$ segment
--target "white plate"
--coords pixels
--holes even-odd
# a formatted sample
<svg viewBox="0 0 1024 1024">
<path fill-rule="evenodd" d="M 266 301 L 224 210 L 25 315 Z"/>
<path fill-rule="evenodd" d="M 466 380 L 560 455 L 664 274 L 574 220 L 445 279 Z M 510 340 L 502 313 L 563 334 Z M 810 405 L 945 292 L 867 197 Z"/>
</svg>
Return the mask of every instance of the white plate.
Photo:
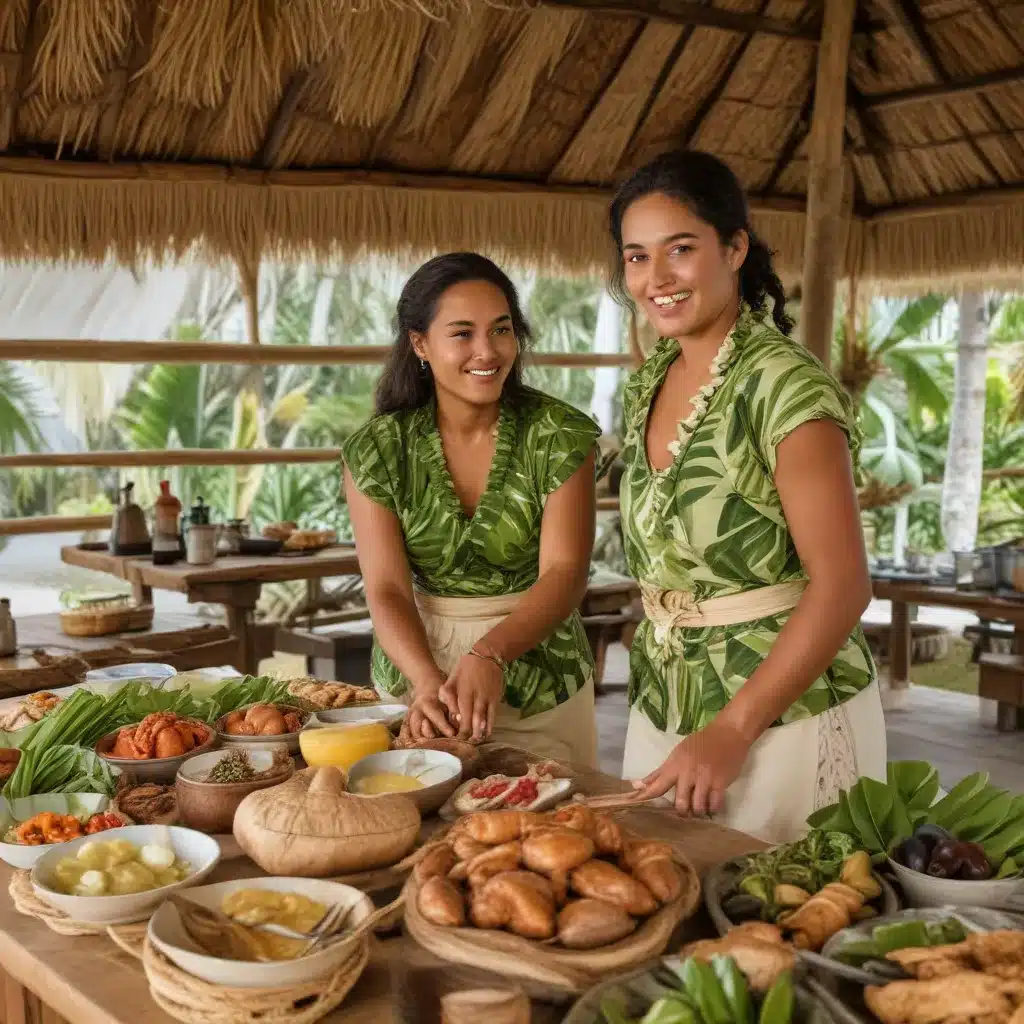
<svg viewBox="0 0 1024 1024">
<path fill-rule="evenodd" d="M 408 712 L 407 706 L 400 704 L 377 704 L 379 705 L 356 706 L 318 711 L 313 717 L 310 724 L 319 725 L 331 725 L 361 722 L 383 722 L 389 726 L 402 720 Z"/>
<path fill-rule="evenodd" d="M 221 853 L 220 846 L 215 839 L 201 832 L 178 826 L 134 825 L 52 847 L 36 863 L 32 870 L 31 879 L 34 892 L 41 899 L 66 914 L 73 920 L 106 925 L 127 923 L 144 920 L 169 894 L 197 884 L 207 877 L 219 861 Z M 79 848 L 86 843 L 115 839 L 128 839 L 140 847 L 150 843 L 170 843 L 177 859 L 189 864 L 194 869 L 188 877 L 177 883 L 138 894 L 83 897 L 63 894 L 52 888 L 53 873 L 58 863 L 66 857 L 75 857 Z"/>
<path fill-rule="evenodd" d="M 297 960 L 261 963 L 223 959 L 208 955 L 189 937 L 174 906 L 165 902 L 149 921 L 148 936 L 154 947 L 183 970 L 213 984 L 238 988 L 264 988 L 293 986 L 328 975 L 353 954 L 353 942 L 342 939 L 331 943 L 323 950 Z M 260 877 L 221 883 L 190 889 L 183 896 L 203 906 L 219 909 L 225 896 L 240 889 L 266 889 L 284 892 L 297 892 L 327 906 L 341 904 L 355 907 L 349 920 L 353 926 L 373 912 L 375 906 L 364 893 L 350 886 L 317 879 L 275 877 Z"/>
<path fill-rule="evenodd" d="M 72 794 L 39 794 L 10 802 L 0 797 L 0 840 L 12 825 L 25 821 L 39 813 L 50 811 L 60 814 L 72 814 L 80 818 L 105 810 L 109 803 L 107 796 L 92 793 Z M 0 859 L 14 867 L 29 870 L 47 852 L 57 847 L 66 848 L 67 844 L 53 844 L 37 846 L 29 846 L 0 842 Z"/>
</svg>

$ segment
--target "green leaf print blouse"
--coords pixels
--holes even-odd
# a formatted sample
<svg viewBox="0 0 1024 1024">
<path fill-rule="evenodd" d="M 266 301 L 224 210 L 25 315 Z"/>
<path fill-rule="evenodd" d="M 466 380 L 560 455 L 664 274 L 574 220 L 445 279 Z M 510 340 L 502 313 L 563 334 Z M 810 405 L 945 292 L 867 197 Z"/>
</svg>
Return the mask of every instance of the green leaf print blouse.
<svg viewBox="0 0 1024 1024">
<path fill-rule="evenodd" d="M 634 576 L 663 589 L 690 592 L 698 602 L 806 578 L 788 529 L 774 480 L 777 445 L 800 424 L 817 419 L 832 419 L 847 432 L 855 462 L 860 439 L 851 403 L 833 376 L 803 347 L 744 309 L 712 366 L 712 380 L 695 399 L 693 414 L 679 425 L 677 439 L 669 446 L 675 459 L 664 472 L 651 469 L 645 442 L 649 407 L 679 351 L 679 342 L 663 338 L 625 387 L 623 473 L 620 496 L 626 559 Z M 746 623 L 719 627 L 670 629 L 664 643 L 657 641 L 649 619 L 639 626 L 631 651 L 629 700 L 661 730 L 688 734 L 707 724 L 761 664 L 788 618 L 788 612 Z M 859 625 L 828 669 L 775 725 L 817 715 L 857 694 L 874 680 L 874 665 Z"/>
<path fill-rule="evenodd" d="M 453 488 L 436 423 L 435 405 L 374 417 L 349 438 L 343 448 L 343 458 L 360 492 L 399 516 L 415 587 L 426 594 L 447 597 L 475 597 L 514 594 L 528 590 L 538 579 L 541 522 L 546 498 L 572 476 L 595 445 L 601 431 L 594 421 L 570 405 L 531 389 L 525 389 L 525 397 L 515 404 L 503 402 L 498 424 L 495 452 L 484 493 L 472 518 L 467 517 Z M 575 612 L 539 645 L 506 667 L 504 700 L 526 717 L 552 709 L 576 693 L 594 673 L 594 662 L 579 613 Z M 395 695 L 403 694 L 410 685 L 375 641 L 370 669 L 375 683 Z"/>
</svg>

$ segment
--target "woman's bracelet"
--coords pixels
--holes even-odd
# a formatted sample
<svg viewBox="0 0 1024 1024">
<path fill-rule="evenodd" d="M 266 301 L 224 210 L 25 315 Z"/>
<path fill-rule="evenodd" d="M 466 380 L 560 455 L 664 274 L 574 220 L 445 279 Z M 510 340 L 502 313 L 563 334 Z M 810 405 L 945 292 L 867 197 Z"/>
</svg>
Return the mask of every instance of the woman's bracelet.
<svg viewBox="0 0 1024 1024">
<path fill-rule="evenodd" d="M 478 651 L 475 646 L 469 650 L 470 654 L 484 660 L 495 664 L 503 673 L 507 666 L 506 662 L 499 656 Z"/>
</svg>

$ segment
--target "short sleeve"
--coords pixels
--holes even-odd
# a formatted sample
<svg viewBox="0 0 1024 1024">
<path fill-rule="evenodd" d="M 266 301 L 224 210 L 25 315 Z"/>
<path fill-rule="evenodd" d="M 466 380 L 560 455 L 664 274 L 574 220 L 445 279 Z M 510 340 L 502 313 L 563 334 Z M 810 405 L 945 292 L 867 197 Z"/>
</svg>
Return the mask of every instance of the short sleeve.
<svg viewBox="0 0 1024 1024">
<path fill-rule="evenodd" d="M 342 459 L 358 490 L 371 500 L 397 514 L 398 510 L 399 477 L 402 448 L 401 434 L 393 418 L 389 416 L 380 416 L 372 419 L 352 434 L 342 446 Z"/>
<path fill-rule="evenodd" d="M 805 423 L 817 420 L 832 420 L 847 434 L 855 471 L 858 464 L 860 433 L 852 403 L 844 389 L 822 364 L 801 350 L 773 361 L 761 380 L 755 404 L 763 403 L 761 444 L 767 465 L 774 477 L 778 445 L 798 427 Z"/>
<path fill-rule="evenodd" d="M 601 434 L 600 428 L 594 420 L 566 403 L 546 398 L 532 416 L 524 438 L 525 457 L 532 462 L 541 495 L 546 496 L 555 491 L 577 471 L 593 448 Z"/>
</svg>

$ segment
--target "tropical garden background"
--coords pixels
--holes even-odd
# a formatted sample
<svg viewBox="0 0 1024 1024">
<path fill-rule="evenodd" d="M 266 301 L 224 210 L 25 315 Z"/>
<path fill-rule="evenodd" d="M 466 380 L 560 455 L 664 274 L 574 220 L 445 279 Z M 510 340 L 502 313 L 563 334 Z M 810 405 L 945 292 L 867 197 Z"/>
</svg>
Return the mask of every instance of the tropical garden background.
<svg viewBox="0 0 1024 1024">
<path fill-rule="evenodd" d="M 928 554 L 1000 542 L 1024 535 L 1024 476 L 1014 474 L 1024 463 L 1024 297 L 961 291 L 908 297 L 861 296 L 839 301 L 833 365 L 858 405 L 863 430 L 864 518 L 869 544 L 877 556 L 913 550 Z M 42 426 L 42 407 L 59 410 L 64 440 L 81 449 L 335 447 L 370 414 L 379 366 L 269 367 L 150 365 L 0 364 L 0 452 L 39 451 L 51 445 Z M 282 345 L 389 344 L 395 302 L 409 267 L 372 262 L 336 268 L 264 265 L 261 271 L 260 335 L 264 341 Z M 163 477 L 187 507 L 200 495 L 222 518 L 249 517 L 255 525 L 284 518 L 349 533 L 346 511 L 339 499 L 339 466 L 327 464 L 229 468 L 190 467 L 131 471 L 140 504 L 149 506 Z M 597 280 L 564 279 L 522 274 L 517 279 L 540 350 L 566 352 L 628 350 L 625 319 Z M 97 513 L 109 510 L 123 477 L 115 470 L 0 470 L 0 516 Z M 196 275 L 163 334 L 177 340 L 233 340 L 245 344 L 245 306 L 239 282 L 231 269 L 207 267 Z M 531 367 L 528 381 L 594 415 L 611 440 L 618 431 L 623 370 Z M 609 514 L 602 523 L 594 561 L 623 572 L 615 518 Z"/>
</svg>

